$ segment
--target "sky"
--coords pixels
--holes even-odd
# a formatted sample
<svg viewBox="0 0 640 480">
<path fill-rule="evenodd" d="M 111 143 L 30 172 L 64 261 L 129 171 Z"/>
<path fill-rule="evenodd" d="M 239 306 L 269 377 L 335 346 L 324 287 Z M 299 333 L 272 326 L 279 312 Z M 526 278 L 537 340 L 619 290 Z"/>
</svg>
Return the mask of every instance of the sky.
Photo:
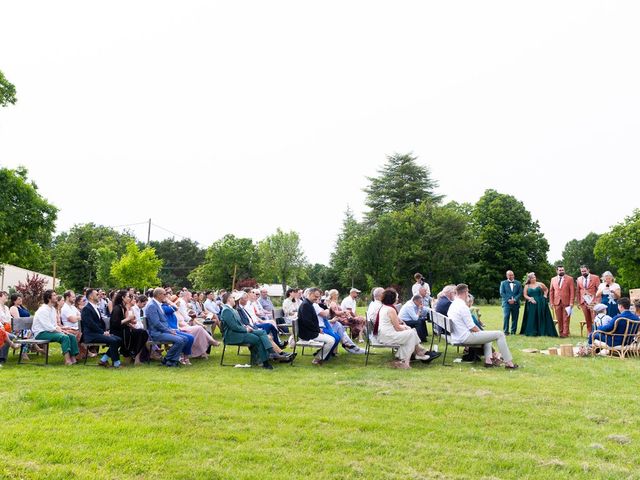
<svg viewBox="0 0 640 480">
<path fill-rule="evenodd" d="M 153 221 L 152 240 L 176 234 L 194 239 L 205 247 L 228 233 L 260 240 L 280 228 L 299 232 L 308 261 L 327 264 L 348 205 L 360 218 L 365 209 L 363 189 L 389 154 L 413 152 L 431 171 L 447 201 L 476 202 L 487 188 L 514 195 L 526 205 L 550 243 L 550 261 L 560 259 L 565 242 L 593 231 L 603 233 L 639 207 L 637 180 L 640 145 L 640 65 L 638 61 L 640 2 L 594 1 L 333 1 L 311 2 L 289 1 L 10 1 L 3 1 L 0 22 L 0 69 L 17 88 L 18 104 L 0 110 L 0 166 L 26 166 L 43 196 L 60 208 L 57 230 L 62 232 L 77 223 L 93 222 L 115 226 Z M 140 239 L 146 239 L 146 225 L 129 227 Z"/>
</svg>

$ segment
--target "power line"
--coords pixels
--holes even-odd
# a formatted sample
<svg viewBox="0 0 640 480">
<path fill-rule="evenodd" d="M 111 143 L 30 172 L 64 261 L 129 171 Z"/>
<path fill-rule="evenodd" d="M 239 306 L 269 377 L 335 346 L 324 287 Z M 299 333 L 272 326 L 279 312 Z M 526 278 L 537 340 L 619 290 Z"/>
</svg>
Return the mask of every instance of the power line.
<svg viewBox="0 0 640 480">
<path fill-rule="evenodd" d="M 152 223 L 153 226 L 160 229 L 172 234 L 172 235 L 185 239 L 190 239 L 190 237 L 183 236 L 169 230 L 154 223 Z"/>
<path fill-rule="evenodd" d="M 132 226 L 143 225 L 149 223 L 146 221 L 144 222 L 143 222 L 127 224 L 112 226 L 108 226 L 108 228 L 114 228 L 112 229 L 119 228 L 120 228 Z"/>
</svg>

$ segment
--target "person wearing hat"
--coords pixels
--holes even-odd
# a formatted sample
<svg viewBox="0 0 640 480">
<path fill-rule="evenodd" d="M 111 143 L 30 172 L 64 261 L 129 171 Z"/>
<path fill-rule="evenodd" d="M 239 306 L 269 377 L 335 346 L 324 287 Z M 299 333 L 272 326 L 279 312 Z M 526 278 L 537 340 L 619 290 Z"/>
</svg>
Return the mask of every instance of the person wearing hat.
<svg viewBox="0 0 640 480">
<path fill-rule="evenodd" d="M 223 338 L 226 345 L 237 345 L 248 344 L 251 352 L 251 360 L 254 365 L 261 364 L 264 369 L 274 369 L 268 360 L 274 352 L 270 341 L 267 334 L 262 330 L 255 330 L 250 326 L 246 326 L 242 323 L 239 314 L 234 308 L 237 301 L 247 294 L 242 291 L 237 291 L 232 294 L 227 292 L 222 297 L 223 307 L 220 316 L 223 329 Z"/>
<path fill-rule="evenodd" d="M 597 329 L 607 322 L 612 319 L 607 313 L 607 305 L 602 303 L 598 303 L 593 306 L 594 317 L 593 318 L 593 328 Z"/>
<path fill-rule="evenodd" d="M 352 336 L 355 338 L 357 336 L 360 343 L 364 342 L 363 335 L 363 328 L 366 320 L 362 317 L 357 315 L 357 305 L 356 300 L 361 291 L 355 288 L 351 288 L 348 296 L 343 299 L 341 303 L 341 309 L 346 312 L 346 318 L 343 320 L 338 320 L 344 325 L 350 327 Z"/>
<path fill-rule="evenodd" d="M 631 305 L 630 299 L 626 297 L 621 297 L 617 302 L 619 314 L 615 316 L 589 334 L 588 341 L 589 345 L 594 345 L 601 348 L 622 346 L 631 344 L 635 339 L 638 332 L 638 322 L 640 318 L 630 311 Z M 628 320 L 635 323 L 628 324 Z"/>
</svg>

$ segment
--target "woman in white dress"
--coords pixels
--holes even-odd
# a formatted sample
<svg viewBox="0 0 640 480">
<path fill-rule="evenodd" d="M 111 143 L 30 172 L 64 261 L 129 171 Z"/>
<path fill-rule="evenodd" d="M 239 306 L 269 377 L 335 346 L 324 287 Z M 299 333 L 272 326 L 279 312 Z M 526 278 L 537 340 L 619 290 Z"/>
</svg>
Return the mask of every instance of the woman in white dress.
<svg viewBox="0 0 640 480">
<path fill-rule="evenodd" d="M 379 310 L 374 327 L 374 335 L 377 335 L 378 341 L 384 344 L 393 344 L 400 345 L 396 353 L 397 361 L 393 363 L 396 368 L 406 369 L 410 369 L 410 363 L 411 357 L 415 352 L 415 358 L 419 360 L 429 360 L 430 358 L 426 351 L 420 345 L 421 342 L 416 330 L 403 323 L 398 317 L 394 304 L 397 302 L 398 296 L 396 291 L 392 289 L 386 289 L 382 297 L 381 301 L 383 305 Z"/>
</svg>

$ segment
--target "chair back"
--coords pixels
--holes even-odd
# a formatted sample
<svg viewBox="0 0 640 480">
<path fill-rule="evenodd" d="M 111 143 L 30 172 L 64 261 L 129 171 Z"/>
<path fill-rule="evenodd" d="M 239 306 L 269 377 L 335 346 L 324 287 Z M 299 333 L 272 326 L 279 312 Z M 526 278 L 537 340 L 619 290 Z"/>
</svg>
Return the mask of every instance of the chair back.
<svg viewBox="0 0 640 480">
<path fill-rule="evenodd" d="M 281 319 L 279 318 L 284 318 L 284 312 L 282 308 L 276 308 L 274 311 L 274 320 Z"/>
<path fill-rule="evenodd" d="M 633 320 L 627 319 L 626 324 L 625 334 L 624 335 L 622 344 L 625 346 L 629 345 L 636 341 L 638 336 L 640 332 L 640 320 Z"/>
<path fill-rule="evenodd" d="M 298 319 L 293 319 L 291 324 L 294 338 L 295 342 L 299 341 L 298 340 L 298 331 L 299 333 Z"/>
<path fill-rule="evenodd" d="M 33 323 L 33 317 L 32 316 L 28 317 L 19 317 L 11 319 L 11 324 L 12 332 L 19 335 L 25 330 L 31 330 Z"/>
</svg>

